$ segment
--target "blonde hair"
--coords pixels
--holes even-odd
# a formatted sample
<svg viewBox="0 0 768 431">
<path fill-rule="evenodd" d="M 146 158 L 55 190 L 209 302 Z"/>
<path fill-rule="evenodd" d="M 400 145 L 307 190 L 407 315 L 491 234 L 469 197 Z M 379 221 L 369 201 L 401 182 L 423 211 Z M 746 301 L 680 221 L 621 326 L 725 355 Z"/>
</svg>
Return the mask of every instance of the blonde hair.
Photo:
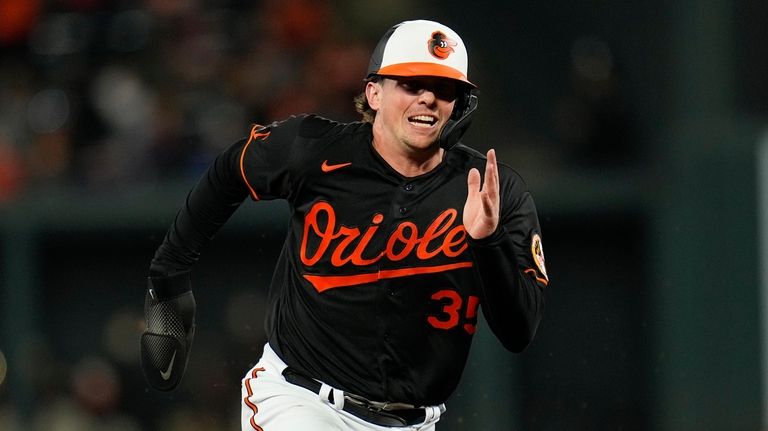
<svg viewBox="0 0 768 431">
<path fill-rule="evenodd" d="M 367 97 L 365 91 L 364 91 L 353 98 L 356 111 L 361 114 L 363 122 L 373 123 L 376 115 L 376 111 L 372 109 L 368 103 Z M 382 77 L 378 75 L 374 75 L 364 81 L 369 82 L 378 82 L 382 80 Z"/>
<path fill-rule="evenodd" d="M 354 103 L 356 111 L 361 114 L 363 122 L 373 123 L 375 118 L 376 112 L 372 109 L 368 103 L 366 94 L 363 92 L 354 97 Z"/>
</svg>

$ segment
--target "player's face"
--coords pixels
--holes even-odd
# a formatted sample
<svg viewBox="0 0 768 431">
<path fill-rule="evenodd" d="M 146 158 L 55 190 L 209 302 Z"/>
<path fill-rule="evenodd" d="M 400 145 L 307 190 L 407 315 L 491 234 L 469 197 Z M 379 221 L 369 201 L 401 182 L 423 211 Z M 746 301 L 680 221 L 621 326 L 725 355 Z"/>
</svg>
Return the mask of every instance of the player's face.
<svg viewBox="0 0 768 431">
<path fill-rule="evenodd" d="M 395 78 L 386 78 L 373 86 L 377 86 L 374 103 L 370 106 L 377 111 L 374 125 L 381 134 L 378 138 L 398 145 L 411 152 L 418 152 L 434 148 L 441 129 L 449 119 L 453 109 L 457 95 L 457 84 L 449 79 L 430 77 L 399 77 Z"/>
</svg>

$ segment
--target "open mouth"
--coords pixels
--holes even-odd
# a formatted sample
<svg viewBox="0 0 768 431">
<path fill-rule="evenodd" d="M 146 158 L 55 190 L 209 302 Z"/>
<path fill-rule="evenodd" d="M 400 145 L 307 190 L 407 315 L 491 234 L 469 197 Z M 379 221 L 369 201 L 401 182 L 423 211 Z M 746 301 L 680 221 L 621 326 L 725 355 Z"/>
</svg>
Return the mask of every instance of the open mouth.
<svg viewBox="0 0 768 431">
<path fill-rule="evenodd" d="M 428 128 L 434 126 L 437 122 L 437 118 L 433 116 L 429 115 L 417 115 L 408 118 L 408 120 L 413 126 Z"/>
</svg>

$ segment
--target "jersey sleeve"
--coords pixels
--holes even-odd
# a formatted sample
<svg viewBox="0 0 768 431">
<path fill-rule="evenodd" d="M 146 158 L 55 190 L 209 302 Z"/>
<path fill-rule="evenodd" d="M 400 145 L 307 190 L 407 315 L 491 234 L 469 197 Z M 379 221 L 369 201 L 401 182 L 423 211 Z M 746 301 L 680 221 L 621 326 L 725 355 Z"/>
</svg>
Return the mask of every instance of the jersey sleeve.
<svg viewBox="0 0 768 431">
<path fill-rule="evenodd" d="M 302 153 L 301 149 L 295 148 L 299 142 L 298 136 L 300 128 L 307 116 L 294 116 L 286 120 L 266 126 L 253 125 L 249 137 L 241 150 L 238 162 L 238 171 L 249 192 L 250 197 L 254 200 L 285 198 L 290 193 L 293 174 L 292 168 Z"/>
<path fill-rule="evenodd" d="M 240 151 L 246 141 L 244 140 L 235 144 L 218 156 L 187 195 L 174 220 L 167 232 L 162 243 L 156 251 L 150 266 L 150 276 L 166 276 L 190 270 L 197 261 L 203 249 L 246 198 L 248 191 L 237 170 Z"/>
<path fill-rule="evenodd" d="M 527 190 L 523 190 L 522 180 L 517 177 L 518 181 L 507 182 L 503 185 L 500 224 L 496 232 L 489 237 L 479 240 L 469 239 L 470 248 L 474 257 L 477 274 L 481 282 L 481 302 L 484 315 L 491 329 L 507 349 L 514 352 L 521 352 L 532 341 L 542 317 L 545 303 L 544 290 L 549 282 L 545 265 L 538 218 L 533 198 Z"/>
<path fill-rule="evenodd" d="M 165 276 L 191 270 L 205 247 L 249 195 L 255 200 L 281 197 L 288 193 L 290 173 L 291 125 L 300 119 L 292 117 L 288 120 L 265 127 L 254 125 L 248 138 L 241 140 L 219 154 L 189 193 L 157 250 L 150 266 L 150 276 Z"/>
</svg>

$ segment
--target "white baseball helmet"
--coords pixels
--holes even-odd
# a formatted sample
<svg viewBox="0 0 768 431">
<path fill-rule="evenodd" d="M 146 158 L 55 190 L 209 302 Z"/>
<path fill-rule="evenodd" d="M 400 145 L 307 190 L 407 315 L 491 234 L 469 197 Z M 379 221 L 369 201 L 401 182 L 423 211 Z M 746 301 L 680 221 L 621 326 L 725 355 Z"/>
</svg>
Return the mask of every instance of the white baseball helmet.
<svg viewBox="0 0 768 431">
<path fill-rule="evenodd" d="M 467 79 L 468 59 L 466 47 L 458 34 L 447 26 L 433 21 L 425 20 L 413 20 L 402 22 L 390 28 L 380 40 L 370 60 L 367 79 L 377 75 L 390 76 L 433 76 L 449 78 L 460 81 L 474 88 L 476 86 Z"/>
</svg>

